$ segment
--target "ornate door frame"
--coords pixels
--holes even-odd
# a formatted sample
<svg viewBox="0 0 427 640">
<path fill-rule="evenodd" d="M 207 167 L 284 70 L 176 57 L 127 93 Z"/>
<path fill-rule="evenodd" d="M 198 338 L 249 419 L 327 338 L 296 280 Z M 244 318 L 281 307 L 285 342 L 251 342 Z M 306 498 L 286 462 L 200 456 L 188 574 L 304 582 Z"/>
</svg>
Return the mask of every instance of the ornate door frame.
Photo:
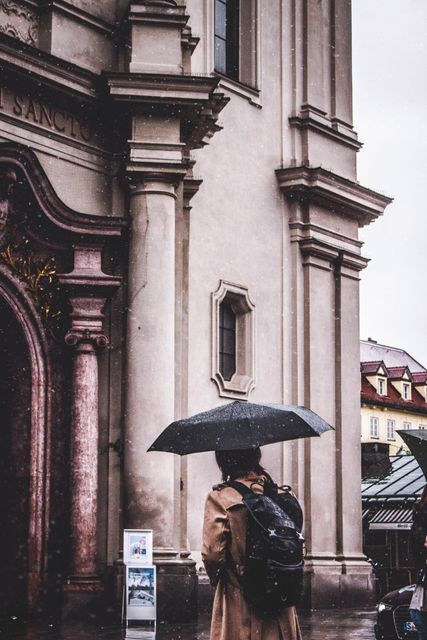
<svg viewBox="0 0 427 640">
<path fill-rule="evenodd" d="M 107 243 L 119 239 L 126 223 L 122 218 L 107 216 L 93 216 L 77 212 L 67 206 L 58 198 L 34 152 L 23 145 L 7 143 L 0 145 L 0 232 L 8 228 L 8 215 L 13 215 L 14 199 L 13 189 L 25 188 L 38 214 L 45 237 L 54 245 L 63 247 L 74 263 L 74 268 L 70 273 L 58 274 L 58 282 L 64 297 L 74 306 L 68 329 L 79 330 L 79 321 L 93 321 L 93 299 L 97 299 L 101 305 L 97 316 L 94 339 L 98 339 L 102 328 L 102 305 L 120 284 L 120 278 L 104 274 L 101 265 L 102 251 Z M 31 612 L 39 604 L 40 594 L 48 584 L 49 513 L 51 497 L 50 485 L 52 424 L 57 417 L 52 415 L 52 368 L 50 354 L 50 339 L 33 294 L 25 281 L 2 260 L 0 264 L 0 294 L 14 314 L 24 333 L 28 347 L 32 375 L 30 474 L 28 588 L 28 607 Z M 76 317 L 75 295 L 79 302 L 89 300 L 87 317 Z"/>
</svg>

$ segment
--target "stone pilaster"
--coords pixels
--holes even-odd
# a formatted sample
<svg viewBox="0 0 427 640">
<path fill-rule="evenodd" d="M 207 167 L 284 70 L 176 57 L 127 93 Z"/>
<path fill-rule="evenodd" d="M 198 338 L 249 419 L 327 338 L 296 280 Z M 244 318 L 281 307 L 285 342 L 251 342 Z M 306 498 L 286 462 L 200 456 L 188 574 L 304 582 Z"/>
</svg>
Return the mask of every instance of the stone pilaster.
<svg viewBox="0 0 427 640">
<path fill-rule="evenodd" d="M 307 546 L 306 571 L 306 604 L 315 608 L 369 603 L 372 595 L 371 568 L 362 552 L 361 523 L 360 469 L 359 322 L 358 273 L 367 263 L 361 255 L 361 243 L 358 238 L 358 227 L 373 220 L 381 214 L 390 200 L 352 181 L 324 170 L 301 166 L 282 169 L 277 172 L 280 186 L 288 202 L 292 266 L 292 289 L 295 323 L 293 327 L 292 382 L 292 402 L 301 402 L 318 413 L 335 427 L 335 431 L 324 434 L 320 439 L 309 439 L 292 448 L 293 480 L 305 507 L 305 529 Z"/>
<path fill-rule="evenodd" d="M 359 288 L 360 272 L 368 262 L 360 256 L 356 258 L 342 252 L 335 262 L 335 331 L 336 353 L 336 460 L 337 493 L 336 497 L 337 511 L 337 550 L 336 561 L 341 564 L 341 597 L 344 604 L 355 606 L 366 604 L 371 596 L 373 602 L 375 590 L 371 568 L 367 563 L 362 547 L 362 511 L 360 487 L 353 479 L 361 477 L 360 434 L 360 397 L 353 392 L 360 386 L 360 342 L 358 329 L 359 325 Z M 347 517 L 350 504 L 352 518 Z"/>
</svg>

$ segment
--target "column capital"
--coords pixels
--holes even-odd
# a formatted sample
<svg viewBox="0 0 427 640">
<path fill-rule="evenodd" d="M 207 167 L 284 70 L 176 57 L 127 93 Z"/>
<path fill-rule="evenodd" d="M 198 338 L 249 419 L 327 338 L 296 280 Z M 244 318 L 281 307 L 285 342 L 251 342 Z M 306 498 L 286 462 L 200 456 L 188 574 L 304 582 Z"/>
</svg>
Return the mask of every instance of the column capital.
<svg viewBox="0 0 427 640">
<path fill-rule="evenodd" d="M 151 173 L 139 172 L 128 177 L 129 194 L 131 198 L 140 195 L 156 194 L 169 196 L 176 200 L 176 190 L 180 181 L 184 178 L 185 173 L 181 176 L 180 180 L 177 180 L 177 176 L 169 173 L 161 173 L 155 172 Z"/>
<path fill-rule="evenodd" d="M 68 346 L 75 347 L 79 352 L 90 353 L 95 353 L 97 349 L 101 349 L 106 348 L 109 344 L 109 338 L 103 333 L 97 330 L 92 330 L 88 328 L 84 329 L 72 328 L 65 335 L 64 341 Z"/>
</svg>

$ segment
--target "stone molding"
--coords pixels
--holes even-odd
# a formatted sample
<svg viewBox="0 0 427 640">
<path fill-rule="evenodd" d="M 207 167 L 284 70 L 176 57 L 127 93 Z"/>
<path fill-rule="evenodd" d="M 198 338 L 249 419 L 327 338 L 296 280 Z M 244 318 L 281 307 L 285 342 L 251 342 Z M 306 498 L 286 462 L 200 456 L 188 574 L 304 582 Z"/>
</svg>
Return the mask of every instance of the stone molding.
<svg viewBox="0 0 427 640">
<path fill-rule="evenodd" d="M 97 30 L 107 36 L 113 36 L 116 29 L 116 24 L 108 22 L 64 0 L 41 0 L 40 5 L 40 12 L 53 12 L 55 11 L 84 25 Z"/>
<path fill-rule="evenodd" d="M 147 108 L 151 111 L 154 105 L 166 115 L 176 114 L 178 109 L 183 123 L 183 136 L 188 148 L 200 148 L 207 144 L 207 138 L 222 128 L 217 123 L 218 115 L 230 100 L 222 93 L 213 93 L 220 79 L 209 76 L 195 76 L 178 74 L 106 72 L 105 76 L 111 98 L 116 103 L 132 104 L 143 110 Z"/>
<path fill-rule="evenodd" d="M 221 280 L 218 289 L 211 294 L 212 306 L 212 373 L 211 378 L 217 386 L 220 397 L 247 400 L 255 385 L 255 306 L 249 296 L 248 289 L 241 285 Z M 220 372 L 219 359 L 219 306 L 226 298 L 231 304 L 236 316 L 237 327 L 236 338 L 236 371 L 230 380 L 225 380 Z"/>
<path fill-rule="evenodd" d="M 328 136 L 334 141 L 352 148 L 357 151 L 364 145 L 357 140 L 357 135 L 352 126 L 342 122 L 335 118 L 333 119 L 329 118 L 327 114 L 309 105 L 303 105 L 299 113 L 290 116 L 289 121 L 290 125 L 303 131 L 310 130 Z"/>
<path fill-rule="evenodd" d="M 17 21 L 13 22 L 4 23 L 0 25 L 0 33 L 4 33 L 29 45 L 37 46 L 38 38 L 38 15 L 23 2 L 12 0 L 0 0 L 0 15 L 4 14 L 9 18 L 13 20 L 14 16 Z"/>
<path fill-rule="evenodd" d="M 64 95 L 75 97 L 77 95 L 85 101 L 95 102 L 98 96 L 99 86 L 99 77 L 91 72 L 51 54 L 42 51 L 22 42 L 18 48 L 13 38 L 4 33 L 0 33 L 0 47 L 1 67 L 2 73 L 9 72 L 12 78 L 21 78 L 28 82 L 36 83 Z"/>
<path fill-rule="evenodd" d="M 68 235 L 88 236 L 102 241 L 108 238 L 116 238 L 120 237 L 123 229 L 127 223 L 123 218 L 108 216 L 102 216 L 80 213 L 70 208 L 61 201 L 54 190 L 35 153 L 30 149 L 22 145 L 6 143 L 0 145 L 0 172 L 4 166 L 6 172 L 12 167 L 22 175 L 28 183 L 41 210 L 48 219 L 52 223 L 63 233 Z"/>
<path fill-rule="evenodd" d="M 292 201 L 313 203 L 332 211 L 357 220 L 360 227 L 367 225 L 382 215 L 386 206 L 392 202 L 391 198 L 364 187 L 359 184 L 320 167 L 311 167 L 303 165 L 302 166 L 283 168 L 276 170 L 276 174 L 280 188 L 286 198 Z"/>
<path fill-rule="evenodd" d="M 52 375 L 49 354 L 49 347 L 39 314 L 25 284 L 13 275 L 8 268 L 0 263 L 0 295 L 10 307 L 25 336 L 29 352 L 33 390 L 31 405 L 31 447 L 30 451 L 32 472 L 29 476 L 29 493 L 30 497 L 28 517 L 29 521 L 28 535 L 32 541 L 28 549 L 28 560 L 31 570 L 27 576 L 28 602 L 30 609 L 35 610 L 46 582 L 46 569 L 44 561 L 48 553 L 49 533 L 46 524 L 50 517 L 50 449 L 49 440 L 52 428 L 52 399 L 50 391 L 52 380 Z"/>
<path fill-rule="evenodd" d="M 131 2 L 128 13 L 125 17 L 126 20 L 132 22 L 155 23 L 167 26 L 184 28 L 189 20 L 189 16 L 186 12 L 185 6 L 179 6 L 174 2 L 167 2 L 163 0 L 162 2 L 149 1 L 143 2 Z"/>
</svg>

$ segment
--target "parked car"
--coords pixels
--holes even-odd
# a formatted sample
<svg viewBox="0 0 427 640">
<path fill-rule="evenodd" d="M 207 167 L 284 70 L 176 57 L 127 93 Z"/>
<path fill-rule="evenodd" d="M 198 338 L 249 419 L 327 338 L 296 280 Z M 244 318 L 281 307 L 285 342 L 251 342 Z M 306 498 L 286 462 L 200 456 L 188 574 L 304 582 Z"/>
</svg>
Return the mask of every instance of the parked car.
<svg viewBox="0 0 427 640">
<path fill-rule="evenodd" d="M 415 585 L 410 585 L 397 590 L 393 591 L 385 595 L 377 605 L 377 622 L 375 626 L 375 636 L 376 640 L 417 640 L 418 636 L 414 625 L 409 616 L 409 606 L 413 593 L 415 589 Z"/>
</svg>

